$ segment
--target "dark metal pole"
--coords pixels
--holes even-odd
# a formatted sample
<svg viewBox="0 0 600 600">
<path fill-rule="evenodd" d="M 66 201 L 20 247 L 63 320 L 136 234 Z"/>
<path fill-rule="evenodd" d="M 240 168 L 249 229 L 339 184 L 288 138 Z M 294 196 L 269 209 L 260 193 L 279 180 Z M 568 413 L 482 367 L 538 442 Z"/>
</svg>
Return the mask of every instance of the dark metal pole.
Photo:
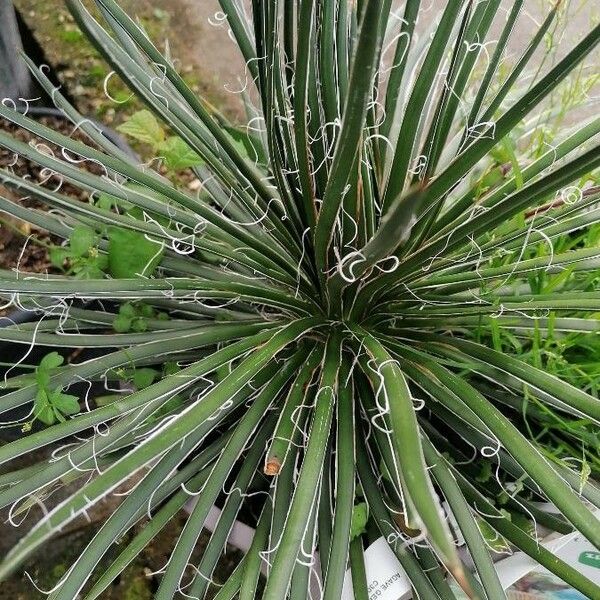
<svg viewBox="0 0 600 600">
<path fill-rule="evenodd" d="M 16 16 L 12 0 L 0 0 L 0 99 L 7 97 L 17 100 L 20 96 L 27 98 L 34 89 L 33 83 L 27 67 L 20 57 L 22 49 L 22 44 Z"/>
</svg>

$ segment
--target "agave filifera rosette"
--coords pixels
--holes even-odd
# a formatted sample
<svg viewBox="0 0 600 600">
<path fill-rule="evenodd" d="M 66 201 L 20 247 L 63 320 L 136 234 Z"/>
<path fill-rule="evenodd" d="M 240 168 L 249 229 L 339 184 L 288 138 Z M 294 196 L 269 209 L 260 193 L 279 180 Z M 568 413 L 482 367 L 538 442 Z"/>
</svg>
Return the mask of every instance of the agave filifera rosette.
<svg viewBox="0 0 600 600">
<path fill-rule="evenodd" d="M 90 146 L 61 135 L 4 105 L 0 115 L 63 150 L 60 155 L 0 133 L 0 144 L 91 194 L 89 205 L 2 169 L 2 182 L 16 194 L 34 196 L 55 210 L 43 213 L 0 196 L 0 210 L 68 240 L 82 224 L 97 236 L 94 249 L 101 256 L 110 251 L 111 231 L 136 231 L 157 247 L 151 266 L 135 278 L 81 277 L 1 272 L 0 290 L 7 299 L 43 316 L 36 324 L 1 329 L 0 339 L 27 344 L 107 349 L 100 357 L 65 367 L 49 358 L 35 382 L 19 376 L 7 380 L 1 402 L 3 412 L 34 401 L 41 387 L 63 393 L 73 382 L 117 380 L 128 369 L 160 368 L 154 383 L 96 405 L 82 401 L 77 415 L 60 395 L 51 424 L 0 448 L 0 504 L 15 511 L 48 497 L 62 482 L 77 479 L 80 488 L 46 513 L 2 562 L 0 576 L 5 577 L 90 506 L 126 486 L 127 494 L 49 595 L 50 599 L 97 598 L 192 497 L 196 500 L 162 575 L 155 598 L 204 597 L 234 519 L 260 506 L 253 545 L 219 592 L 218 598 L 307 598 L 311 570 L 316 570 L 326 599 L 340 599 L 346 568 L 352 569 L 356 598 L 366 597 L 362 538 L 350 536 L 354 505 L 367 504 L 370 524 L 387 539 L 420 598 L 453 598 L 446 571 L 472 596 L 497 599 L 506 597 L 492 564 L 489 531 L 528 554 L 590 598 L 600 598 L 600 588 L 538 544 L 532 522 L 565 534 L 575 528 L 600 549 L 600 523 L 590 515 L 590 504 L 600 508 L 600 490 L 577 470 L 555 459 L 519 431 L 523 412 L 533 431 L 554 413 L 564 422 L 600 423 L 600 404 L 594 396 L 492 345 L 492 332 L 503 331 L 527 345 L 545 335 L 596 331 L 600 296 L 594 286 L 600 249 L 581 246 L 553 252 L 557 239 L 600 221 L 594 190 L 579 189 L 600 163 L 600 117 L 578 124 L 525 164 L 519 154 L 553 110 L 543 103 L 577 69 L 600 41 L 598 25 L 553 66 L 522 86 L 523 72 L 555 19 L 559 2 L 538 28 L 520 60 L 500 77 L 507 43 L 525 2 L 516 0 L 505 13 L 499 0 L 448 2 L 431 35 L 413 36 L 420 0 L 409 0 L 391 17 L 391 0 L 253 1 L 251 18 L 235 0 L 220 0 L 261 108 L 249 105 L 249 128 L 237 129 L 189 89 L 172 65 L 113 0 L 96 0 L 103 26 L 76 0 L 67 2 L 78 24 L 118 74 L 199 161 L 193 168 L 203 187 L 195 195 L 125 153 L 84 120 L 38 69 L 31 69 L 56 102 L 90 139 Z M 210 509 L 221 498 L 222 514 L 198 564 L 188 564 Z M 13 471 L 10 462 L 38 447 L 66 443 L 52 461 Z M 99 574 L 95 565 L 126 532 L 133 533 Z M 464 535 L 467 550 L 458 552 L 441 503 Z M 577 445 L 585 441 L 580 429 L 568 428 L 559 435 Z M 269 563 L 265 592 L 256 592 L 262 563 Z M 80 161 L 102 165 L 103 177 L 81 169 Z M 117 209 L 94 202 L 99 193 L 111 196 Z M 535 502 L 551 501 L 561 514 L 548 514 Z M 498 147 L 505 147 L 510 162 L 499 163 Z M 126 331 L 135 319 L 143 319 L 143 328 Z M 563 273 L 546 288 L 539 281 Z M 489 31 L 496 24 L 500 33 L 492 43 Z M 45 420 L 35 404 L 30 416 Z"/>
</svg>

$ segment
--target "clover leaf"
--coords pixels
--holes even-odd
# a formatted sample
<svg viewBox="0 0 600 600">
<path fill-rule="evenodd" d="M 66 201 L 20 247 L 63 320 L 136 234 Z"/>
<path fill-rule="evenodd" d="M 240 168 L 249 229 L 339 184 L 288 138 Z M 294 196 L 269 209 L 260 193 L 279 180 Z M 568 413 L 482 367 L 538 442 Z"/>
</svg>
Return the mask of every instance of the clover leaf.
<svg viewBox="0 0 600 600">
<path fill-rule="evenodd" d="M 359 503 L 354 506 L 353 509 L 351 520 L 350 539 L 352 540 L 366 532 L 366 526 L 368 519 L 368 507 L 366 503 Z"/>
<path fill-rule="evenodd" d="M 34 409 L 33 411 L 34 419 L 37 419 L 47 425 L 51 425 L 57 421 L 66 421 L 65 416 L 78 413 L 80 410 L 79 402 L 77 396 L 64 394 L 60 386 L 53 388 L 50 387 L 52 373 L 63 364 L 64 358 L 56 352 L 51 352 L 43 357 L 35 370 L 35 378 L 38 387 L 34 401 Z M 30 427 L 25 426 L 24 430 L 28 430 Z"/>
</svg>

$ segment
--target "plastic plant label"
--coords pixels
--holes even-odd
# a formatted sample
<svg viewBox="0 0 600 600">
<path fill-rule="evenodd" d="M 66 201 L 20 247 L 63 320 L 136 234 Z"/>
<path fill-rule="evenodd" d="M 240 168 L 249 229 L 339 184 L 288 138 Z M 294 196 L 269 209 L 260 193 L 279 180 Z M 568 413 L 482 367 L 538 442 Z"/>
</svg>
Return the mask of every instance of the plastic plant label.
<svg viewBox="0 0 600 600">
<path fill-rule="evenodd" d="M 581 553 L 579 557 L 578 562 L 582 564 L 600 569 L 600 552 L 594 551 L 587 551 Z"/>
<path fill-rule="evenodd" d="M 548 571 L 540 566 L 532 559 L 521 552 L 517 552 L 511 556 L 498 561 L 495 565 L 500 580 L 507 593 L 509 600 L 586 600 L 585 596 L 575 590 Z M 541 544 L 547 549 L 595 583 L 600 585 L 600 552 L 577 531 L 568 535 L 558 536 L 554 534 L 549 537 Z M 600 511 L 594 511 L 595 518 L 600 518 Z M 466 596 L 458 593 L 458 597 L 466 600 Z M 552 510 L 550 505 L 547 509 Z"/>
<path fill-rule="evenodd" d="M 412 597 L 410 583 L 401 565 L 385 539 L 381 537 L 372 544 L 365 550 L 364 554 L 369 600 L 407 600 Z M 344 583 L 341 600 L 354 600 L 354 595 L 350 570 L 345 573 Z"/>
</svg>

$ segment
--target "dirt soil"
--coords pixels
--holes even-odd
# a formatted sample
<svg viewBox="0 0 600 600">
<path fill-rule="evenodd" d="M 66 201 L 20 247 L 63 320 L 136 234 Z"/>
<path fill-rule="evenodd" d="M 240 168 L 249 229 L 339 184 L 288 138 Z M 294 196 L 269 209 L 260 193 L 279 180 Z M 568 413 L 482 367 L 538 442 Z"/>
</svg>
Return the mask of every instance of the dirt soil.
<svg viewBox="0 0 600 600">
<path fill-rule="evenodd" d="M 113 497 L 102 503 L 90 516 L 91 522 L 81 519 L 55 538 L 49 547 L 51 551 L 42 552 L 25 565 L 24 569 L 0 585 L 0 600 L 42 600 L 48 596 L 40 591 L 51 589 L 85 547 L 106 518 L 112 513 L 120 500 Z M 181 512 L 153 541 L 108 589 L 99 597 L 103 600 L 150 600 L 159 586 L 158 576 L 152 574 L 163 568 L 185 522 L 185 513 Z M 7 269 L 17 268 L 21 271 L 58 272 L 49 262 L 47 245 L 60 243 L 61 239 L 29 225 L 2 215 L 0 223 L 0 268 Z M 8 523 L 7 510 L 0 511 L 0 557 L 4 556 L 42 514 L 36 507 L 29 513 L 22 526 L 14 527 Z M 0 167 L 10 166 L 16 174 L 40 182 L 44 177 L 40 167 L 3 149 L 0 149 Z M 215 576 L 215 582 L 223 582 L 240 560 L 240 554 L 230 547 L 220 560 Z M 39 122 L 66 135 L 72 135 L 73 126 L 61 118 L 43 117 Z M 2 119 L 0 128 L 24 142 L 38 141 L 26 131 L 20 130 L 10 123 Z M 0 186 L 0 194 L 31 208 L 43 209 L 45 205 L 33 199 L 22 199 L 7 188 Z M 60 192 L 87 203 L 88 194 L 63 181 Z M 23 458 L 18 465 L 11 464 L 11 468 L 16 469 L 44 459 L 53 448 L 49 448 L 47 452 L 40 451 Z M 201 538 L 192 557 L 192 563 L 198 562 L 209 538 L 205 533 Z M 104 559 L 104 565 L 118 553 L 120 547 L 135 534 L 136 530 L 124 537 Z M 54 496 L 46 504 L 49 509 L 64 498 L 69 490 L 74 491 L 75 485 Z M 85 169 L 100 175 L 101 168 L 93 163 L 84 163 Z M 59 182 L 53 177 L 45 183 L 52 189 Z M 82 140 L 86 139 L 80 132 L 75 132 L 72 137 Z M 218 588 L 212 585 L 209 595 L 211 599 Z M 48 146 L 56 152 L 60 149 Z M 97 571 L 102 572 L 102 564 Z"/>
<path fill-rule="evenodd" d="M 0 218 L 0 268 L 36 272 L 56 272 L 55 268 L 50 264 L 47 245 L 60 244 L 61 239 L 51 235 L 40 229 L 2 214 Z M 35 182 L 47 181 L 45 185 L 54 190 L 60 181 L 54 176 L 47 178 L 40 167 L 22 157 L 15 158 L 13 153 L 0 147 L 0 167 L 10 167 L 17 176 L 26 177 Z M 84 136 L 77 132 L 72 134 L 73 126 L 64 119 L 52 117 L 42 117 L 39 122 L 65 135 L 71 135 L 74 139 L 85 140 Z M 30 208 L 45 209 L 45 205 L 34 199 L 22 199 L 22 194 L 13 192 L 0 184 L 0 193 L 10 199 Z M 9 133 L 17 139 L 24 142 L 39 141 L 28 132 L 19 128 L 5 120 L 0 120 L 0 129 Z M 61 182 L 60 193 L 88 202 L 87 194 L 66 182 Z M 101 174 L 101 168 L 93 163 L 85 163 L 85 169 L 96 174 Z M 58 148 L 45 144 L 54 151 L 59 152 Z"/>
<path fill-rule="evenodd" d="M 222 24 L 216 28 L 207 20 L 217 12 L 218 4 L 212 0 L 200 2 L 188 2 L 168 0 L 124 0 L 119 3 L 122 8 L 137 19 L 161 50 L 167 50 L 190 87 L 230 116 L 240 115 L 240 99 L 238 94 L 228 93 L 224 86 L 237 87 L 238 73 L 243 72 L 242 63 Z M 121 122 L 124 116 L 140 107 L 117 77 L 110 77 L 106 88 L 112 98 L 105 95 L 104 84 L 111 69 L 79 31 L 62 0 L 14 0 L 15 5 L 43 51 L 48 62 L 56 69 L 60 82 L 75 100 L 83 115 L 99 117 L 107 125 Z M 215 24 L 218 20 L 210 19 Z"/>
<path fill-rule="evenodd" d="M 42 600 L 48 596 L 39 590 L 50 590 L 80 553 L 104 521 L 114 510 L 120 500 L 112 498 L 104 502 L 91 515 L 91 523 L 82 519 L 54 539 L 50 546 L 51 551 L 42 552 L 27 564 L 24 569 L 0 585 L 0 600 Z M 101 600 L 150 600 L 158 587 L 159 579 L 153 573 L 163 568 L 185 522 L 185 513 L 181 512 L 155 539 L 108 589 L 101 596 Z M 0 269 L 17 268 L 21 271 L 56 272 L 48 257 L 48 245 L 61 243 L 61 239 L 2 214 L 0 224 Z M 7 510 L 0 511 L 0 558 L 8 552 L 42 514 L 35 507 L 20 527 L 14 527 L 7 522 Z M 0 148 L 0 167 L 10 166 L 16 174 L 39 182 L 45 177 L 39 166 Z M 239 554 L 231 549 L 221 558 L 214 580 L 221 583 L 239 562 Z M 73 126 L 64 120 L 53 117 L 42 117 L 40 122 L 56 131 L 84 141 L 84 136 L 78 132 L 73 133 Z M 0 194 L 31 208 L 43 209 L 45 205 L 33 199 L 21 200 L 19 195 L 0 185 Z M 24 142 L 37 141 L 28 132 L 21 130 L 3 119 L 0 128 Z M 63 181 L 60 192 L 87 203 L 88 194 Z M 45 458 L 47 452 L 40 451 L 26 457 L 11 468 L 23 467 Z M 203 534 L 191 561 L 198 562 L 208 538 Z M 53 495 L 46 505 L 49 509 L 64 497 L 71 487 L 62 494 Z M 85 163 L 85 169 L 100 175 L 101 168 L 93 163 Z M 104 564 L 120 550 L 118 545 L 104 559 Z M 54 176 L 45 183 L 52 189 L 58 182 Z M 133 536 L 135 531 L 121 540 L 121 545 Z M 217 588 L 213 586 L 210 592 L 210 598 Z M 49 145 L 56 153 L 60 150 Z"/>
<path fill-rule="evenodd" d="M 45 600 L 48 596 L 39 590 L 49 591 L 79 555 L 107 517 L 113 512 L 117 504 L 116 500 L 106 500 L 90 515 L 91 523 L 82 519 L 73 524 L 67 531 L 55 537 L 49 546 L 26 564 L 22 574 L 17 574 L 0 585 L 0 600 Z M 103 600 L 151 600 L 159 586 L 159 576 L 153 574 L 163 569 L 185 523 L 186 515 L 182 510 L 125 570 L 99 598 Z M 215 585 L 210 586 L 208 598 L 212 599 L 218 590 L 218 585 L 223 583 L 238 563 L 241 557 L 235 549 L 228 547 L 227 551 L 221 558 L 214 576 Z M 34 510 L 24 525 L 17 528 L 6 525 L 1 528 L 0 543 L 0 557 L 6 553 L 41 514 Z M 121 539 L 103 559 L 95 572 L 101 573 L 104 565 L 109 563 L 140 529 L 140 525 Z M 208 535 L 203 533 L 190 560 L 191 564 L 197 564 L 208 541 Z M 2 520 L 6 519 L 6 511 L 1 511 Z"/>
</svg>

